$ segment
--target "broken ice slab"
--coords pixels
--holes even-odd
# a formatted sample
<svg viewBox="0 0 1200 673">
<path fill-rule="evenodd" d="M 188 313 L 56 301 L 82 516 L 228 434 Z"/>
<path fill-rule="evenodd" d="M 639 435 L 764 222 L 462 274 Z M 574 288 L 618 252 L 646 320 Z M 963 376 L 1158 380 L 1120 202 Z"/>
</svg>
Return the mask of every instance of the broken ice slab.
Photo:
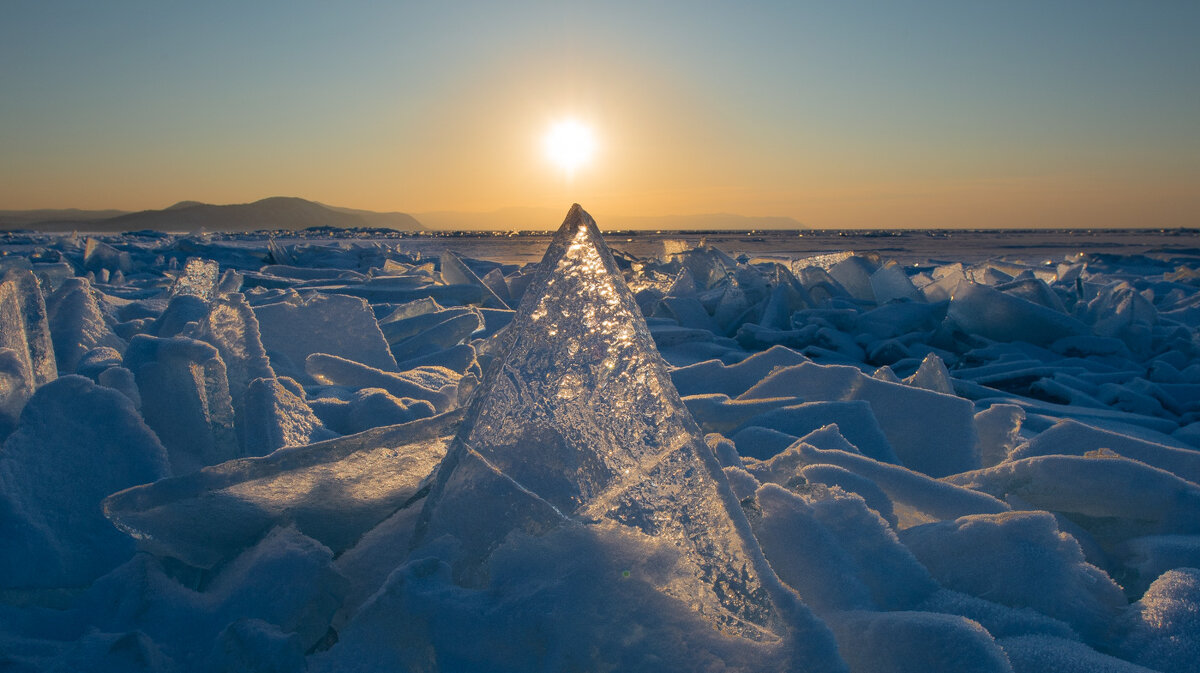
<svg viewBox="0 0 1200 673">
<path fill-rule="evenodd" d="M 306 280 L 333 279 L 347 279 L 362 280 L 366 277 L 360 273 L 341 268 L 307 267 L 302 267 L 279 264 L 269 264 L 261 267 L 258 271 L 262 274 L 301 281 Z"/>
<path fill-rule="evenodd" d="M 494 292 L 496 296 L 500 299 L 504 306 L 499 306 L 487 307 L 496 309 L 505 310 L 514 305 L 514 301 L 512 298 L 502 271 L 500 268 L 494 268 L 489 271 L 481 278 L 481 282 Z"/>
<path fill-rule="evenodd" d="M 851 299 L 851 295 L 842 285 L 823 269 L 819 267 L 808 266 L 800 269 L 797 275 L 803 287 L 816 305 L 823 306 L 829 304 L 832 299 L 838 298 Z"/>
<path fill-rule="evenodd" d="M 387 323 L 446 310 L 430 297 L 423 298 L 400 304 L 373 304 L 372 307 L 381 326 Z"/>
<path fill-rule="evenodd" d="M 391 350 L 398 361 L 409 360 L 431 354 L 461 344 L 483 325 L 479 315 L 469 314 L 447 320 L 434 326 L 422 333 L 402 341 L 391 344 Z"/>
<path fill-rule="evenodd" d="M 475 308 L 468 307 L 440 308 L 433 300 L 428 300 L 431 310 L 423 310 L 422 302 L 413 302 L 399 306 L 386 317 L 379 321 L 381 330 L 389 343 L 394 344 L 418 335 L 444 321 L 466 315 L 474 315 L 479 318 Z"/>
<path fill-rule="evenodd" d="M 747 421 L 761 414 L 783 407 L 800 404 L 802 400 L 795 398 L 786 398 L 743 401 L 735 401 L 723 394 L 705 394 L 684 397 L 683 400 L 693 417 L 705 432 L 728 432 L 740 426 Z"/>
<path fill-rule="evenodd" d="M 255 379 L 246 385 L 242 399 L 242 410 L 237 419 L 238 438 L 246 456 L 263 456 L 281 447 L 305 445 L 336 436 L 334 432 L 326 429 L 303 398 L 291 392 L 274 377 Z"/>
<path fill-rule="evenodd" d="M 874 482 L 894 503 L 895 512 L 901 528 L 936 520 L 951 519 L 971 514 L 1008 512 L 1010 507 L 996 497 L 930 477 L 910 469 L 874 460 L 868 457 L 835 449 L 821 450 L 803 441 L 797 441 L 788 449 L 769 460 L 748 467 L 752 474 L 764 481 L 779 481 L 778 476 L 771 478 L 767 473 L 779 474 L 807 465 L 835 465 Z"/>
<path fill-rule="evenodd" d="M 86 271 L 98 272 L 103 269 L 114 271 L 119 270 L 127 274 L 133 269 L 133 260 L 128 252 L 118 250 L 112 246 L 97 239 L 89 237 L 86 241 L 83 259 L 83 266 Z"/>
<path fill-rule="evenodd" d="M 457 384 L 461 375 L 445 368 L 425 366 L 399 373 L 381 371 L 340 357 L 322 353 L 314 353 L 305 360 L 306 371 L 311 378 L 321 384 L 341 386 L 352 389 L 380 388 L 397 397 L 428 401 L 440 411 L 448 410 L 457 398 Z"/>
<path fill-rule="evenodd" d="M 721 468 L 675 390 L 635 302 L 592 218 L 575 205 L 552 241 L 514 319 L 504 336 L 507 347 L 477 391 L 423 510 L 413 544 L 418 547 L 446 536 L 455 539 L 454 577 L 468 586 L 486 585 L 490 555 L 514 534 L 541 536 L 560 528 L 583 525 L 625 530 L 678 551 L 680 576 L 661 591 L 689 605 L 716 630 L 757 641 L 775 641 L 787 631 L 780 618 L 786 613 L 792 629 L 804 624 L 805 611 L 784 588 L 766 563 Z M 823 647 L 822 630 L 813 626 L 813 648 Z"/>
<path fill-rule="evenodd" d="M 489 308 L 506 309 L 510 308 L 501 297 L 497 295 L 493 288 L 476 274 L 457 256 L 448 250 L 441 254 L 440 261 L 440 270 L 443 281 L 446 285 L 471 285 L 479 287 L 482 293 L 482 300 L 481 305 Z"/>
<path fill-rule="evenodd" d="M 1119 455 L 1165 470 L 1194 483 L 1200 484 L 1200 452 L 1166 445 L 1090 426 L 1071 419 L 1065 419 L 1033 437 L 1030 441 L 1015 448 L 1009 457 L 1013 460 L 1043 455 L 1084 455 L 1101 447 L 1112 451 Z"/>
<path fill-rule="evenodd" d="M 868 402 L 880 428 L 903 465 L 934 477 L 940 477 L 981 467 L 973 419 L 974 408 L 971 403 L 958 397 L 871 378 L 852 367 L 807 363 L 775 371 L 742 395 L 739 399 L 769 398 L 792 395 L 811 400 L 845 401 L 860 400 Z M 936 418 L 936 428 L 930 428 L 929 418 Z"/>
<path fill-rule="evenodd" d="M 478 379 L 482 377 L 481 368 L 475 348 L 469 344 L 460 344 L 455 346 L 400 362 L 396 365 L 400 371 L 407 371 L 421 367 L 442 367 L 460 375 L 474 373 Z"/>
<path fill-rule="evenodd" d="M 1045 281 L 1035 278 L 1025 278 L 996 286 L 995 289 L 1056 311 L 1066 313 L 1067 309 L 1062 300 Z"/>
<path fill-rule="evenodd" d="M 269 237 L 267 245 L 269 259 L 272 264 L 290 266 L 295 265 L 296 259 L 291 250 L 290 251 L 273 237 Z M 293 250 L 296 247 L 292 246 Z"/>
<path fill-rule="evenodd" d="M 216 261 L 197 258 L 188 258 L 184 270 L 177 276 L 169 291 L 170 296 L 185 295 L 195 295 L 207 301 L 213 299 L 219 278 L 220 270 L 219 265 Z"/>
<path fill-rule="evenodd" d="M 925 297 L 917 290 L 899 265 L 894 262 L 889 262 L 878 269 L 870 276 L 870 284 L 878 304 L 885 304 L 894 300 L 901 299 L 919 301 Z"/>
<path fill-rule="evenodd" d="M 325 353 L 341 357 L 381 370 L 394 371 L 396 364 L 372 311 L 364 299 L 342 295 L 307 292 L 303 294 L 290 293 L 281 301 L 253 307 L 263 344 L 270 356 L 273 369 L 278 373 L 303 378 L 305 359 L 312 353 Z"/>
<path fill-rule="evenodd" d="M 100 310 L 95 291 L 86 279 L 77 277 L 66 280 L 47 300 L 48 323 L 51 329 L 57 365 L 65 373 L 74 373 L 85 353 L 97 347 L 106 347 L 123 351 L 126 343 L 113 333 Z"/>
<path fill-rule="evenodd" d="M 142 403 L 142 412 L 148 425 L 159 435 L 167 449 L 173 474 L 181 474 L 241 456 L 234 432 L 234 416 L 225 367 L 216 348 L 206 343 L 185 337 L 165 339 L 136 334 L 124 354 L 124 365 L 134 373 Z"/>
<path fill-rule="evenodd" d="M 230 392 L 235 410 L 240 412 L 243 397 L 250 382 L 260 378 L 273 379 L 275 375 L 261 341 L 258 320 L 242 293 L 230 293 L 213 301 L 204 317 L 198 320 L 183 335 L 209 343 L 217 349 L 225 365 Z"/>
<path fill-rule="evenodd" d="M 176 558 L 196 567 L 210 567 L 238 553 L 280 523 L 288 522 L 337 553 L 353 545 L 361 535 L 418 496 L 424 481 L 441 460 L 460 418 L 456 412 L 401 425 L 383 427 L 306 446 L 283 448 L 265 457 L 234 460 L 193 473 L 121 491 L 104 500 L 104 513 L 116 526 L 139 541 L 140 547 L 157 555 Z"/>
<path fill-rule="evenodd" d="M 1093 535 L 1106 550 L 1125 540 L 1148 535 L 1200 535 L 1200 486 L 1161 469 L 1101 449 L 1082 456 L 1060 455 L 1035 456 L 1002 463 L 993 467 L 947 477 L 943 483 L 961 486 L 1013 502 L 1020 502 L 1024 508 L 1042 509 L 1065 514 Z"/>
<path fill-rule="evenodd" d="M 37 280 L 31 271 L 23 269 L 11 269 L 0 278 L 0 348 L 11 348 L 16 356 L 21 378 L 29 383 L 33 389 L 57 377 L 57 366 L 45 302 Z"/>
<path fill-rule="evenodd" d="M 873 414 L 871 405 L 863 400 L 844 401 L 821 401 L 795 404 L 774 409 L 747 420 L 733 431 L 735 435 L 745 429 L 752 427 L 760 427 L 799 437 L 832 423 L 842 428 L 846 437 L 861 453 L 879 461 L 896 464 L 901 462 Z M 743 455 L 763 460 L 772 457 L 747 451 Z M 754 400 L 738 400 L 744 405 Z M 779 398 L 753 398 L 770 400 Z"/>
<path fill-rule="evenodd" d="M 6 436 L 15 427 L 25 405 L 34 392 L 33 382 L 29 380 L 21 356 L 13 348 L 0 348 L 0 438 Z"/>
<path fill-rule="evenodd" d="M 323 293 L 342 295 L 362 298 L 374 304 L 389 303 L 405 303 L 430 298 L 445 306 L 455 306 L 482 303 L 482 290 L 480 286 L 467 284 L 439 285 L 428 285 L 417 287 L 394 286 L 383 283 L 371 283 L 363 285 L 334 285 L 312 286 L 308 289 L 318 289 Z"/>
<path fill-rule="evenodd" d="M 944 362 L 935 353 L 929 353 L 915 373 L 904 381 L 906 384 L 938 393 L 949 395 L 955 394 L 951 377 Z"/>
<path fill-rule="evenodd" d="M 855 299 L 872 305 L 877 302 L 872 282 L 872 275 L 879 269 L 878 265 L 864 258 L 846 253 L 847 256 L 827 267 L 829 275 L 839 282 L 848 293 Z"/>
<path fill-rule="evenodd" d="M 69 278 L 75 277 L 75 268 L 69 263 L 64 261 L 51 263 L 39 263 L 33 264 L 33 271 L 40 283 L 44 293 L 54 292 Z M 115 274 L 114 284 L 123 274 L 118 270 Z"/>
<path fill-rule="evenodd" d="M 962 281 L 955 290 L 948 311 L 949 318 L 969 333 L 997 341 L 1020 341 L 1047 346 L 1064 337 L 1089 334 L 1089 328 L 1077 319 L 1046 307 L 999 291 L 985 285 Z"/>
<path fill-rule="evenodd" d="M 775 346 L 755 354 L 729 366 L 719 360 L 708 360 L 672 370 L 671 375 L 673 383 L 680 394 L 686 396 L 708 393 L 720 393 L 735 397 L 743 393 L 774 370 L 807 362 L 808 358 L 793 350 L 782 346 Z"/>
</svg>

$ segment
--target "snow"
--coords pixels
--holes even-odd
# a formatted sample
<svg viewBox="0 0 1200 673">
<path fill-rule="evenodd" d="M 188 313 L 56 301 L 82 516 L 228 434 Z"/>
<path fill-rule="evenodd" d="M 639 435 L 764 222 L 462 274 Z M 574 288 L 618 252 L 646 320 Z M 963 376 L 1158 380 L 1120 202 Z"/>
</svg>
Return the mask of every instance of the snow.
<svg viewBox="0 0 1200 673">
<path fill-rule="evenodd" d="M 132 541 L 107 524 L 97 504 L 109 493 L 168 476 L 167 453 L 125 396 L 80 376 L 68 375 L 41 386 L 26 404 L 14 432 L 5 440 L 0 456 L 0 525 L 5 543 L 0 550 L 0 587 L 15 589 L 83 586 L 126 559 L 132 550 Z"/>
<path fill-rule="evenodd" d="M 949 671 L 977 673 L 1006 673 L 1012 670 L 1008 658 L 990 634 L 978 623 L 960 616 L 914 611 L 885 612 L 869 611 L 848 611 L 826 618 L 838 640 L 840 651 L 853 671 L 867 673 Z"/>
<path fill-rule="evenodd" d="M 901 540 L 942 585 L 948 588 L 1013 607 L 1027 607 L 1068 624 L 1087 641 L 1095 644 L 1102 643 L 1108 626 L 1127 603 L 1121 588 L 1102 570 L 1086 562 L 1079 544 L 1073 537 L 1060 531 L 1053 516 L 1045 512 L 1012 512 L 1008 513 L 975 515 L 908 528 L 900 533 Z"/>
<path fill-rule="evenodd" d="M 1155 580 L 1141 599 L 1133 605 L 1121 621 L 1120 628 L 1123 633 L 1118 650 L 1137 663 L 1163 671 L 1200 671 L 1200 570 L 1192 566 L 1166 571 Z"/>
<path fill-rule="evenodd" d="M 308 232 L 272 239 L 246 234 L 58 236 L 8 232 L 0 243 L 0 668 L 22 671 L 380 670 L 1196 671 L 1200 655 L 1200 258 L 1190 238 L 1161 232 L 1026 232 L 1020 242 L 989 232 L 886 236 L 765 233 L 746 235 L 631 234 L 614 253 L 586 212 L 576 206 L 555 236 L 384 236 L 376 232 Z"/>
</svg>

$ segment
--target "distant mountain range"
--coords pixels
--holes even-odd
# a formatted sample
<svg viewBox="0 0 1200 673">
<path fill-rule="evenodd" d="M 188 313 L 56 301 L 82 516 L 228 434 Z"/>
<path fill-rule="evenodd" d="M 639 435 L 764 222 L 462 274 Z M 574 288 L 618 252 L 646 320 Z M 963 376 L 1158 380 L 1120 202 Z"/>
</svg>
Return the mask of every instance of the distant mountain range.
<svg viewBox="0 0 1200 673">
<path fill-rule="evenodd" d="M 18 211 L 0 211 L 0 230 L 27 229 L 47 231 L 123 232 L 145 230 L 176 232 L 213 231 L 298 230 L 316 227 L 347 228 L 379 228 L 403 231 L 480 231 L 552 230 L 560 224 L 567 209 L 533 208 L 510 208 L 486 212 L 437 211 L 412 215 L 399 212 L 381 212 L 335 207 L 294 197 L 273 197 L 246 204 L 215 205 L 185 200 L 163 209 L 134 212 L 103 210 L 50 209 Z M 657 216 L 605 216 L 601 212 L 597 220 L 605 230 L 647 229 L 654 230 L 727 230 L 804 229 L 804 224 L 788 217 L 751 217 L 728 214 Z"/>
<path fill-rule="evenodd" d="M 46 231 L 83 230 L 97 232 L 119 232 L 150 230 L 173 232 L 212 231 L 295 230 L 315 227 L 354 228 L 382 228 L 406 231 L 420 230 L 423 225 L 410 215 L 397 212 L 385 213 L 334 207 L 294 197 L 271 197 L 247 204 L 215 205 L 191 201 L 180 202 L 164 209 L 135 212 L 66 210 L 0 211 L 0 229 L 32 229 Z"/>
</svg>

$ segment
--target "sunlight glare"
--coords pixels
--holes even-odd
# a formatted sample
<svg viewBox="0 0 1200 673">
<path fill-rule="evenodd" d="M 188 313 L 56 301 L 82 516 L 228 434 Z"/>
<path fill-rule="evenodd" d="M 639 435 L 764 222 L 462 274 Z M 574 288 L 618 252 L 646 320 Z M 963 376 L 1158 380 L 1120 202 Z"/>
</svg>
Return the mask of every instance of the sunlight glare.
<svg viewBox="0 0 1200 673">
<path fill-rule="evenodd" d="M 558 122 L 552 126 L 543 139 L 544 150 L 548 158 L 563 169 L 568 175 L 572 175 L 578 168 L 588 162 L 596 151 L 596 141 L 591 128 L 576 120 L 569 119 Z"/>
</svg>

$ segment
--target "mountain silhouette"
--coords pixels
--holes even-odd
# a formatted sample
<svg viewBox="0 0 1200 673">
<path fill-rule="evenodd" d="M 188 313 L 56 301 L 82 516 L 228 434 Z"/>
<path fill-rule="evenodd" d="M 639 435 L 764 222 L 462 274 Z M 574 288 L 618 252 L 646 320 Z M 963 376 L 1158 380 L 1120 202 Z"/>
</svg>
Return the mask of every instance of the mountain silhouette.
<svg viewBox="0 0 1200 673">
<path fill-rule="evenodd" d="M 271 197 L 245 204 L 216 205 L 190 201 L 182 201 L 164 209 L 125 213 L 103 218 L 91 217 L 89 211 L 52 211 L 48 218 L 20 217 L 14 212 L 11 224 L 6 220 L 0 221 L 0 225 L 49 231 L 66 231 L 77 229 L 98 232 L 123 232 L 145 230 L 176 232 L 189 232 L 201 229 L 212 231 L 297 230 L 315 227 L 348 228 L 383 228 L 406 231 L 420 230 L 423 226 L 413 216 L 397 212 L 384 213 L 333 207 L 295 197 Z"/>
<path fill-rule="evenodd" d="M 403 230 L 415 230 L 420 228 L 420 222 L 404 213 L 374 213 L 334 208 L 296 197 L 271 197 L 247 204 L 215 205 L 184 201 L 164 210 L 152 210 L 126 214 L 95 223 L 108 231 L 130 231 L 148 229 L 164 231 L 193 231 L 202 228 L 209 231 L 296 230 L 314 227 L 352 228 L 381 227 Z"/>
</svg>

